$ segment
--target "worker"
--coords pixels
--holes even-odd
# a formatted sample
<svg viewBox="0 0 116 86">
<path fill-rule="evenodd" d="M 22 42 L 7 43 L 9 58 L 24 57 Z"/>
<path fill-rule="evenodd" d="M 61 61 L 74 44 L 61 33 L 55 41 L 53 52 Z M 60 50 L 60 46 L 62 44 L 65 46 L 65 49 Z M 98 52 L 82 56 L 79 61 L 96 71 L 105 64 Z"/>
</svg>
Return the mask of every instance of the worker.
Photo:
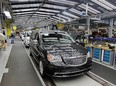
<svg viewBox="0 0 116 86">
<path fill-rule="evenodd" d="M 14 44 L 15 36 L 15 34 L 13 32 L 11 35 L 11 44 Z"/>
<path fill-rule="evenodd" d="M 6 38 L 4 34 L 3 36 L 3 32 L 2 34 L 0 30 L 0 48 L 6 49 L 6 40 L 5 42 Z"/>
</svg>

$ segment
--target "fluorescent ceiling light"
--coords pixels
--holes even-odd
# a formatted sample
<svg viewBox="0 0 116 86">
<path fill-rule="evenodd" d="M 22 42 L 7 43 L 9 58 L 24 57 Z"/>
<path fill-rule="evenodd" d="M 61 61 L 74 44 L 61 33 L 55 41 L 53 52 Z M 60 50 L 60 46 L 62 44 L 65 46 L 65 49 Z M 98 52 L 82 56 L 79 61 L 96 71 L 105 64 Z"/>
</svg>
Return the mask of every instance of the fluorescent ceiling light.
<svg viewBox="0 0 116 86">
<path fill-rule="evenodd" d="M 46 7 L 53 8 L 60 9 L 64 10 L 68 8 L 66 7 L 55 5 L 46 4 L 42 7 Z"/>
<path fill-rule="evenodd" d="M 51 18 L 46 21 L 53 21 L 51 22 L 55 21 L 59 21 L 54 19 L 55 18 Z"/>
<path fill-rule="evenodd" d="M 89 11 L 96 14 L 98 13 L 102 13 L 101 12 L 89 6 L 88 7 L 88 11 Z M 78 6 L 82 8 L 85 9 L 86 9 L 86 5 L 85 4 L 82 4 Z"/>
<path fill-rule="evenodd" d="M 29 16 L 33 15 L 34 18 L 35 16 L 38 17 L 42 17 L 47 16 L 49 15 L 41 14 L 27 14 L 22 16 Z"/>
<path fill-rule="evenodd" d="M 55 13 L 61 12 L 57 10 L 53 10 L 40 8 L 39 10 L 42 11 L 53 12 L 57 12 Z"/>
<path fill-rule="evenodd" d="M 101 2 L 106 5 L 112 8 L 112 9 L 116 9 L 116 6 L 113 5 L 105 0 L 99 0 L 99 2 Z"/>
<path fill-rule="evenodd" d="M 44 12 L 37 12 L 35 13 L 43 14 L 54 15 L 56 15 L 54 13 L 50 13 Z"/>
<path fill-rule="evenodd" d="M 63 21 L 67 21 L 65 19 L 55 16 L 52 17 L 59 19 L 59 21 L 62 20 Z"/>
<path fill-rule="evenodd" d="M 11 19 L 11 15 L 9 11 L 4 11 L 4 13 L 7 17 L 7 18 Z"/>
<path fill-rule="evenodd" d="M 48 15 L 41 14 L 37 14 L 36 16 L 41 17 L 48 17 Z"/>
<path fill-rule="evenodd" d="M 34 17 L 35 16 L 38 16 L 40 14 L 33 14 Z M 27 15 L 32 15 L 31 13 Z"/>
<path fill-rule="evenodd" d="M 57 15 L 66 19 L 70 20 L 71 18 L 65 16 L 60 14 Z"/>
<path fill-rule="evenodd" d="M 79 18 L 79 17 L 67 12 L 62 12 L 63 14 L 74 18 Z"/>
<path fill-rule="evenodd" d="M 33 10 L 33 11 L 38 9 L 37 8 L 33 8 L 33 9 L 25 9 L 13 10 L 13 12 L 25 11 L 32 11 Z"/>
<path fill-rule="evenodd" d="M 17 5 L 13 5 L 10 7 L 15 8 L 19 8 L 23 7 L 21 8 L 30 7 L 39 7 L 39 6 L 38 2 L 37 4 L 25 4 Z"/>
<path fill-rule="evenodd" d="M 87 10 L 92 13 L 96 14 L 98 13 L 93 11 L 89 9 Z M 85 7 L 81 5 L 79 5 L 79 7 L 86 10 L 86 7 Z"/>
<path fill-rule="evenodd" d="M 24 14 L 31 13 L 35 13 L 33 12 L 24 12 L 22 13 L 13 13 L 16 14 Z"/>
<path fill-rule="evenodd" d="M 11 1 L 22 2 L 33 1 L 37 1 L 35 0 L 9 0 Z"/>
<path fill-rule="evenodd" d="M 78 3 L 76 2 L 65 0 L 48 0 L 50 1 L 59 3 L 71 5 L 76 5 Z"/>
<path fill-rule="evenodd" d="M 40 12 L 35 12 L 37 13 L 39 14 L 37 15 L 46 15 L 44 14 L 52 15 L 56 15 L 54 13 L 50 13 Z M 34 13 L 34 12 L 25 12 L 21 13 L 14 13 L 14 15 L 17 14 L 23 14 L 30 15 Z M 36 15 L 35 13 L 34 15 Z"/>
<path fill-rule="evenodd" d="M 70 11 L 75 13 L 81 15 L 81 11 L 77 10 L 73 8 L 69 9 Z"/>
<path fill-rule="evenodd" d="M 49 19 L 52 19 L 56 21 L 60 21 L 57 19 L 52 17 Z"/>
<path fill-rule="evenodd" d="M 97 0 L 90 0 L 93 2 L 99 5 L 108 10 L 113 10 L 113 9 L 104 4 Z"/>
</svg>

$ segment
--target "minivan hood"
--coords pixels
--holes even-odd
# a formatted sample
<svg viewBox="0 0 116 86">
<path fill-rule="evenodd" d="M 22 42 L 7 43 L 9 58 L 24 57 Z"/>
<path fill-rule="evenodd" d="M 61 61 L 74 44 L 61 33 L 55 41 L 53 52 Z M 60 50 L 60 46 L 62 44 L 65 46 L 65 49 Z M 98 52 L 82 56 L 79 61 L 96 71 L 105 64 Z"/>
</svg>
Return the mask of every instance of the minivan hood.
<svg viewBox="0 0 116 86">
<path fill-rule="evenodd" d="M 71 44 L 60 44 L 48 45 L 44 45 L 44 47 L 47 51 L 48 53 L 54 56 L 61 56 L 59 58 L 63 59 L 61 60 L 63 61 L 59 63 L 62 63 L 66 65 L 78 65 L 83 63 L 87 60 L 86 59 L 85 55 L 87 54 L 87 50 L 81 46 L 76 44 L 77 43 L 73 43 Z"/>
<path fill-rule="evenodd" d="M 48 44 L 44 44 L 44 48 L 48 51 L 46 52 L 50 52 L 49 53 L 54 55 L 55 54 L 59 54 L 57 55 L 61 54 L 59 55 L 64 54 L 69 54 L 70 58 L 71 57 L 75 54 L 80 55 L 86 55 L 87 54 L 87 50 L 82 46 L 75 43 L 70 43 L 72 44 L 52 44 L 54 45 Z"/>
</svg>

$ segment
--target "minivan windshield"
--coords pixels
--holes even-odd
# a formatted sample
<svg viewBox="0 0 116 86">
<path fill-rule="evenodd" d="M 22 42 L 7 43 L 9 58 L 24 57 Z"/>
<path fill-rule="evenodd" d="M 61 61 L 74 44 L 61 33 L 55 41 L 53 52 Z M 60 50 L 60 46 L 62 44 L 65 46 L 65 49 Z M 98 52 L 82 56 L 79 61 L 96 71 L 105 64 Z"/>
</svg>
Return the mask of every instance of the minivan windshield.
<svg viewBox="0 0 116 86">
<path fill-rule="evenodd" d="M 63 34 L 59 33 L 57 34 L 44 34 L 42 35 L 42 39 L 43 43 L 50 43 L 54 44 L 59 43 L 69 43 L 76 42 L 72 39 L 74 38 L 70 38 L 72 37 L 67 34 Z"/>
</svg>

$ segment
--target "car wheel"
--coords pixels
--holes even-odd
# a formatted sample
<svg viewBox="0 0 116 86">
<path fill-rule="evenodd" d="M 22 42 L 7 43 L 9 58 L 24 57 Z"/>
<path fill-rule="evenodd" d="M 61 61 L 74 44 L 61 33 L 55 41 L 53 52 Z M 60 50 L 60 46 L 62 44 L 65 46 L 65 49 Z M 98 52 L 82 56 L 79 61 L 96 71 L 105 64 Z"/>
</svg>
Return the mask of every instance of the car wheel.
<svg viewBox="0 0 116 86">
<path fill-rule="evenodd" d="M 24 43 L 26 48 L 29 48 L 29 45 L 28 47 L 26 43 Z"/>
<path fill-rule="evenodd" d="M 41 76 L 44 77 L 45 76 L 45 72 L 44 68 L 43 63 L 41 60 L 39 63 L 39 71 Z"/>
<path fill-rule="evenodd" d="M 26 48 L 30 48 L 26 45 L 25 46 Z"/>
</svg>

